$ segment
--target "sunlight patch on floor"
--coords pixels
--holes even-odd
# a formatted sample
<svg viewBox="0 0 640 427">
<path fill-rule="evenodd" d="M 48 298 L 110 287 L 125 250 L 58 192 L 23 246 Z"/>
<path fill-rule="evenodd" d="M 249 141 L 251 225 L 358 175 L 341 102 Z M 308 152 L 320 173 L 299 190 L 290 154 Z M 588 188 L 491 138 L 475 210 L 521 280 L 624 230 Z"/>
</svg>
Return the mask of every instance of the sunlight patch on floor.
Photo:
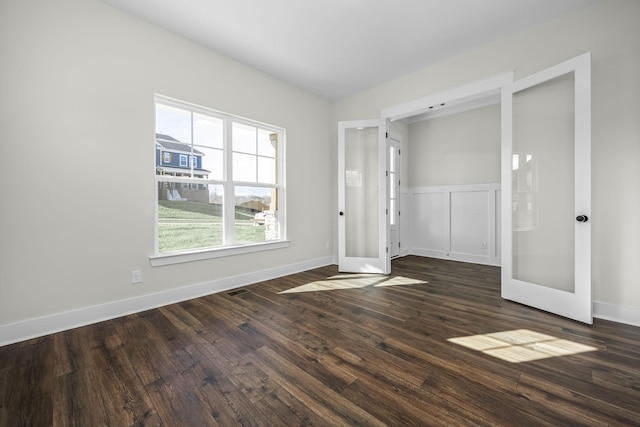
<svg viewBox="0 0 640 427">
<path fill-rule="evenodd" d="M 365 288 L 369 286 L 376 287 L 382 287 L 408 285 L 423 284 L 427 282 L 400 276 L 390 277 L 385 275 L 375 274 L 340 274 L 342 275 L 331 276 L 325 280 L 317 281 L 279 292 L 279 294 L 309 292 Z"/>
<path fill-rule="evenodd" d="M 514 330 L 447 339 L 448 341 L 492 356 L 513 363 L 518 363 L 554 357 L 570 355 L 597 350 L 597 348 L 581 344 L 525 329 Z"/>
</svg>

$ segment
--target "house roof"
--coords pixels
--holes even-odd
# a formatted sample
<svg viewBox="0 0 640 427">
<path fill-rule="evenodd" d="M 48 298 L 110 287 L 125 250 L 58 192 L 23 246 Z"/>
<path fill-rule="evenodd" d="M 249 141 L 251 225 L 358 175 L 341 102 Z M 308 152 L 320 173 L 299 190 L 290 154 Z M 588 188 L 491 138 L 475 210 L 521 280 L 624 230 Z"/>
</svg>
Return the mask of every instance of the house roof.
<svg viewBox="0 0 640 427">
<path fill-rule="evenodd" d="M 192 148 L 190 144 L 184 143 L 168 135 L 156 133 L 156 141 L 163 149 L 179 152 L 183 152 L 187 154 L 192 154 Z M 193 154 L 204 156 L 204 153 L 194 148 L 193 150 Z"/>
<path fill-rule="evenodd" d="M 160 139 L 168 141 L 179 142 L 181 142 L 180 141 L 172 137 L 172 136 L 160 133 L 156 133 L 156 139 Z"/>
</svg>

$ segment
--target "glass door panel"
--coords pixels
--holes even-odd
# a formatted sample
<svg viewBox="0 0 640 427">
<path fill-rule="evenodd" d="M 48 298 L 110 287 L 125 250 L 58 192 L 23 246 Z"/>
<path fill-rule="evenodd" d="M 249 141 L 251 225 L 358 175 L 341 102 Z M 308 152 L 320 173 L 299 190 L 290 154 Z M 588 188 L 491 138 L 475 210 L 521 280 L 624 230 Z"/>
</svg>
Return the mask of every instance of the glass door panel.
<svg viewBox="0 0 640 427">
<path fill-rule="evenodd" d="M 377 119 L 339 123 L 338 176 L 339 209 L 338 226 L 338 251 L 339 271 L 346 272 L 379 273 L 388 274 L 390 270 L 390 260 L 388 250 L 387 180 L 386 121 Z"/>
<path fill-rule="evenodd" d="M 513 94 L 512 194 L 512 242 L 513 278 L 519 280 L 570 292 L 574 291 L 575 190 L 574 167 L 574 73 L 564 75 Z"/>
<path fill-rule="evenodd" d="M 345 251 L 346 257 L 379 258 L 378 234 L 379 214 L 377 209 L 379 189 L 378 174 L 378 167 L 379 163 L 377 137 L 378 139 L 378 129 L 374 127 L 364 128 L 346 129 L 345 142 Z"/>
</svg>

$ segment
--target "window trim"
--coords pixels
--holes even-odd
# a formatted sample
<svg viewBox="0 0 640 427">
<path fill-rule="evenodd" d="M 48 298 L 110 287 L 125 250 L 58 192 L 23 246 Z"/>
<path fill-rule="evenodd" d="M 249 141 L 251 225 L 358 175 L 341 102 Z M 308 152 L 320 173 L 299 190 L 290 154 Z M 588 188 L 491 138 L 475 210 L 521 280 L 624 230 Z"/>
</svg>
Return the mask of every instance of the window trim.
<svg viewBox="0 0 640 427">
<path fill-rule="evenodd" d="M 224 160 L 223 177 L 228 179 L 218 179 L 162 175 L 157 175 L 154 168 L 154 253 L 149 258 L 152 266 L 158 266 L 209 259 L 284 248 L 288 247 L 291 241 L 287 240 L 286 217 L 286 172 L 284 168 L 285 163 L 286 129 L 254 120 L 249 119 L 157 94 L 154 94 L 153 106 L 155 110 L 157 104 L 169 106 L 220 119 L 223 123 L 223 148 L 212 147 L 223 152 Z M 262 242 L 244 243 L 237 243 L 187 250 L 159 252 L 158 225 L 158 184 L 162 182 L 169 182 L 210 185 L 222 185 L 225 192 L 229 191 L 232 195 L 236 186 L 241 186 L 273 188 L 278 191 L 278 215 L 279 239 Z M 231 128 L 233 122 L 241 123 L 278 134 L 279 138 L 275 160 L 278 182 L 272 184 L 268 183 L 233 181 L 232 158 L 233 153 Z M 234 204 L 225 199 L 223 207 L 223 215 L 228 218 L 235 218 Z M 228 228 L 233 229 L 235 221 L 222 221 L 228 236 Z M 233 202 L 233 195 L 229 198 Z"/>
<path fill-rule="evenodd" d="M 188 251 L 170 252 L 153 255 L 149 257 L 152 267 L 204 260 L 258 252 L 286 248 L 290 246 L 290 240 L 275 240 L 273 241 L 228 246 L 212 247 Z"/>
</svg>

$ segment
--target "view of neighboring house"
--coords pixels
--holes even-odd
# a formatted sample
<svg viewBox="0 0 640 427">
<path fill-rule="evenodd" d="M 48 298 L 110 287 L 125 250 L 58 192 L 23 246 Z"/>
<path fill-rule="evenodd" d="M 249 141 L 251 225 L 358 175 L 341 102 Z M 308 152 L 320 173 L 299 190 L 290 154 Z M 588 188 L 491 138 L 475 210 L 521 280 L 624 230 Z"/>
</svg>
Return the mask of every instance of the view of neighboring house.
<svg viewBox="0 0 640 427">
<path fill-rule="evenodd" d="M 207 178 L 210 171 L 202 168 L 202 162 L 204 154 L 194 148 L 189 144 L 183 143 L 168 135 L 156 133 L 156 153 L 155 158 L 157 175 L 180 176 L 199 178 Z M 198 184 L 185 184 L 164 182 L 159 185 L 159 200 L 167 200 L 174 201 L 191 200 L 208 202 L 208 193 L 206 185 Z"/>
<path fill-rule="evenodd" d="M 192 148 L 190 144 L 184 143 L 168 135 L 156 133 L 156 172 L 161 175 L 182 176 L 191 176 L 191 170 L 193 166 L 193 177 L 202 178 L 207 178 L 209 171 L 202 168 L 202 159 L 204 155 L 202 152 Z"/>
</svg>

